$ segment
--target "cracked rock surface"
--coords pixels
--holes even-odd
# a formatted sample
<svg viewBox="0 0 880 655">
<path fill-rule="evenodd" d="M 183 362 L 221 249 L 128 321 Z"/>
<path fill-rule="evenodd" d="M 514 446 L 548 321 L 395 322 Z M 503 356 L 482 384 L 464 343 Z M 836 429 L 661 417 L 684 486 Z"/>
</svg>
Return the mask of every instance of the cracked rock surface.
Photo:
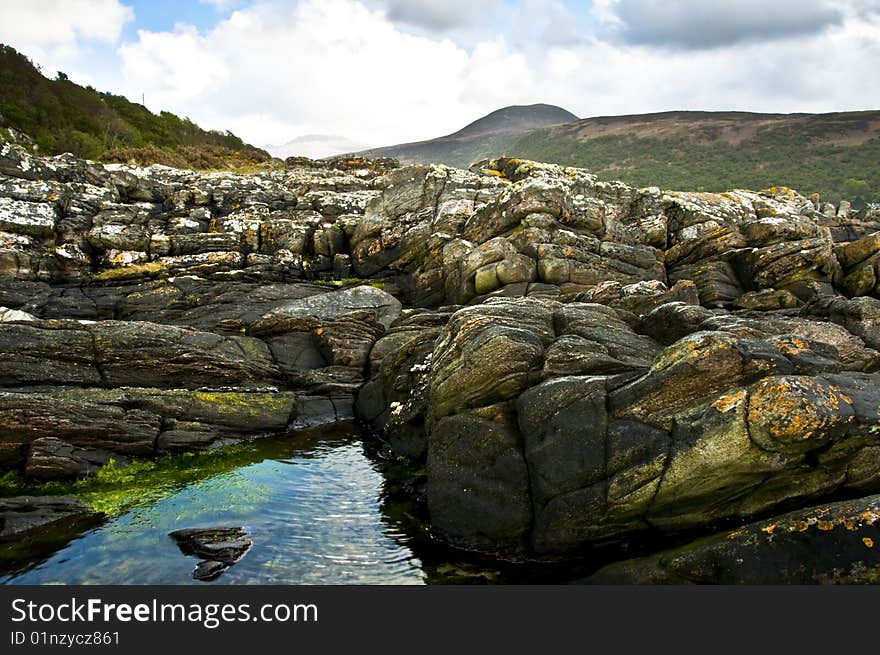
<svg viewBox="0 0 880 655">
<path fill-rule="evenodd" d="M 675 540 L 840 498 L 866 496 L 880 489 L 880 211 L 812 201 L 787 188 L 719 193 L 672 192 L 601 181 L 585 170 L 510 159 L 478 162 L 467 171 L 440 166 L 399 167 L 388 161 L 290 159 L 286 170 L 250 176 L 96 164 L 65 156 L 41 159 L 4 144 L 0 162 L 0 465 L 43 479 L 89 474 L 111 456 L 135 457 L 221 446 L 245 438 L 358 417 L 398 455 L 423 468 L 432 533 L 455 546 L 515 558 L 559 558 L 649 540 Z M 702 579 L 701 574 L 650 561 L 634 580 Z M 876 549 L 865 548 L 865 567 L 877 566 Z M 793 540 L 778 539 L 773 547 L 794 554 Z M 790 579 L 829 579 L 827 570 Z M 692 563 L 716 550 L 695 547 Z"/>
</svg>

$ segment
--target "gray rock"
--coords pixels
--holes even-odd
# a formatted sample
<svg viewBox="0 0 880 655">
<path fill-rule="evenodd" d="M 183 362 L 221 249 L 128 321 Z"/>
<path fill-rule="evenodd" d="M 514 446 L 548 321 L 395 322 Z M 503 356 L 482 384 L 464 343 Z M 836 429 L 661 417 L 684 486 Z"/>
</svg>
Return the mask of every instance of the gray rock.
<svg viewBox="0 0 880 655">
<path fill-rule="evenodd" d="M 21 497 L 0 498 L 0 541 L 19 540 L 26 538 L 48 538 L 53 530 L 86 526 L 99 520 L 103 515 L 90 509 L 79 500 L 69 497 L 47 496 L 19 496 Z"/>
<path fill-rule="evenodd" d="M 532 515 L 528 487 L 528 473 L 515 429 L 479 417 L 462 414 L 441 419 L 429 435 L 427 465 L 428 479 L 426 493 L 432 529 L 440 538 L 459 546 L 491 552 L 523 553 Z"/>
<path fill-rule="evenodd" d="M 676 549 L 663 551 L 643 558 L 628 560 L 608 565 L 583 581 L 590 584 L 874 584 L 880 563 L 880 496 L 872 496 L 858 500 L 844 501 L 802 509 L 697 540 Z"/>
</svg>

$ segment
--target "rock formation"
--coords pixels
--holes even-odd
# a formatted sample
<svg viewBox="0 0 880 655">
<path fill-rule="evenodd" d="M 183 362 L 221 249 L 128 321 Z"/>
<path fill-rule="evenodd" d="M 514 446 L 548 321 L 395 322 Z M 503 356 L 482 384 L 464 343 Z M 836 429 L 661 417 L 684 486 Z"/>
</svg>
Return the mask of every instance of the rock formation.
<svg viewBox="0 0 880 655">
<path fill-rule="evenodd" d="M 455 546 L 517 558 L 569 558 L 600 547 L 701 532 L 841 496 L 857 498 L 880 488 L 880 212 L 819 203 L 786 188 L 720 193 L 663 192 L 601 181 L 584 170 L 509 159 L 480 162 L 467 171 L 438 166 L 397 167 L 392 161 L 290 159 L 286 170 L 250 176 L 95 164 L 64 156 L 40 160 L 13 146 L 2 146 L 0 173 L 0 465 L 43 479 L 87 475 L 109 459 L 216 447 L 245 438 L 358 417 L 397 454 L 424 466 L 432 533 Z"/>
</svg>

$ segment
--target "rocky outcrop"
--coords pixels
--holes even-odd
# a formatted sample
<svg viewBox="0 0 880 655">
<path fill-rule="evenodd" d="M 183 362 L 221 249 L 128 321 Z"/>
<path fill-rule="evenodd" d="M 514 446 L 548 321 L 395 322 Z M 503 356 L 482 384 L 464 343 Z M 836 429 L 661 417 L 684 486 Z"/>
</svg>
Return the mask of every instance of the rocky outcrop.
<svg viewBox="0 0 880 655">
<path fill-rule="evenodd" d="M 331 280 L 350 276 L 349 239 L 369 200 L 379 194 L 395 164 L 352 159 L 333 162 L 297 162 L 287 171 L 252 177 L 228 174 L 200 174 L 156 166 L 146 169 L 114 165 L 103 166 L 66 157 L 39 159 L 13 146 L 3 145 L 0 164 L 0 349 L 5 365 L 0 373 L 0 463 L 38 479 L 71 478 L 93 472 L 108 461 L 217 447 L 246 438 L 353 419 L 354 392 L 361 386 L 371 347 L 401 311 L 400 301 L 378 288 Z"/>
<path fill-rule="evenodd" d="M 880 348 L 876 213 L 823 205 L 786 188 L 722 193 L 665 192 L 602 181 L 584 170 L 511 159 L 479 162 L 466 171 L 440 166 L 396 167 L 392 162 L 287 160 L 288 169 L 251 176 L 95 164 L 66 157 L 38 159 L 8 144 L 0 152 L 0 316 L 0 463 L 42 479 L 86 475 L 108 460 L 222 446 L 235 440 L 360 417 L 393 453 L 423 466 L 432 533 L 453 545 L 511 557 L 558 558 L 645 538 L 666 539 L 841 496 L 860 496 L 880 490 Z"/>
<path fill-rule="evenodd" d="M 796 511 L 768 520 L 757 522 L 695 541 L 682 547 L 643 558 L 616 563 L 601 569 L 583 582 L 591 584 L 877 584 L 880 578 L 880 497 L 872 496 L 863 499 L 833 503 Z"/>
<path fill-rule="evenodd" d="M 697 330 L 666 347 L 638 333 L 613 310 L 602 305 L 521 299 L 497 299 L 454 312 L 424 360 L 413 399 L 398 401 L 392 412 L 408 417 L 407 427 L 423 431 L 427 456 L 427 498 L 434 531 L 453 543 L 482 550 L 505 549 L 509 554 L 558 555 L 659 531 L 670 534 L 767 512 L 794 501 L 867 489 L 880 482 L 880 470 L 874 461 L 880 424 L 880 397 L 874 387 L 880 354 L 835 324 L 799 319 L 709 316 Z M 393 436 L 400 428 L 390 420 L 380 427 Z"/>
</svg>

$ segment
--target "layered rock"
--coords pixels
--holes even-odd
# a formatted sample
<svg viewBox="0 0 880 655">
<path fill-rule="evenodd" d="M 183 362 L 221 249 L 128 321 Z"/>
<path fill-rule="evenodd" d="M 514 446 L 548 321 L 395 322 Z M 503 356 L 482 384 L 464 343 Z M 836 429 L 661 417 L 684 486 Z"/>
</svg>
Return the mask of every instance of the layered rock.
<svg viewBox="0 0 880 655">
<path fill-rule="evenodd" d="M 256 176 L 196 173 L 159 167 L 102 166 L 67 157 L 40 159 L 6 144 L 0 154 L 0 348 L 5 364 L 0 376 L 0 412 L 5 420 L 0 436 L 0 461 L 35 478 L 75 477 L 93 472 L 109 460 L 218 447 L 241 439 L 353 419 L 353 394 L 360 385 L 372 344 L 401 309 L 392 295 L 370 286 L 343 289 L 310 280 L 350 276 L 349 238 L 368 201 L 380 192 L 382 176 L 397 165 L 353 159 L 330 162 L 303 161 L 288 170 Z"/>
<path fill-rule="evenodd" d="M 823 205 L 783 188 L 722 193 L 665 192 L 600 181 L 584 170 L 510 159 L 480 162 L 466 172 L 441 166 L 398 167 L 391 162 L 288 160 L 288 169 L 252 176 L 93 164 L 66 156 L 40 160 L 8 144 L 0 152 L 0 352 L 0 463 L 39 478 L 72 477 L 92 472 L 108 459 L 217 447 L 244 438 L 349 419 L 356 413 L 393 452 L 424 466 L 427 503 L 434 535 L 457 546 L 514 557 L 572 557 L 601 546 L 702 531 L 830 497 L 863 495 L 880 489 L 880 302 L 876 213 Z"/>
<path fill-rule="evenodd" d="M 880 483 L 876 457 L 880 427 L 880 396 L 875 388 L 880 354 L 835 324 L 775 318 L 790 329 L 781 335 L 774 320 L 711 316 L 697 330 L 664 349 L 654 339 L 638 334 L 612 310 L 602 305 L 521 299 L 498 299 L 453 313 L 413 384 L 420 392 L 391 411 L 408 417 L 406 428 L 423 430 L 427 455 L 427 497 L 434 530 L 447 540 L 467 547 L 513 554 L 558 555 L 659 530 L 669 534 L 763 513 L 788 503 L 840 492 L 856 492 Z M 378 426 L 393 439 L 401 427 L 388 421 Z M 726 318 L 734 332 L 716 328 Z"/>
<path fill-rule="evenodd" d="M 603 568 L 583 582 L 591 584 L 877 584 L 880 574 L 880 557 L 876 554 L 880 541 L 880 497 L 872 496 L 863 499 L 833 503 L 791 512 L 771 520 L 761 521 L 698 540 L 685 546 L 643 558 L 616 563 Z"/>
</svg>

